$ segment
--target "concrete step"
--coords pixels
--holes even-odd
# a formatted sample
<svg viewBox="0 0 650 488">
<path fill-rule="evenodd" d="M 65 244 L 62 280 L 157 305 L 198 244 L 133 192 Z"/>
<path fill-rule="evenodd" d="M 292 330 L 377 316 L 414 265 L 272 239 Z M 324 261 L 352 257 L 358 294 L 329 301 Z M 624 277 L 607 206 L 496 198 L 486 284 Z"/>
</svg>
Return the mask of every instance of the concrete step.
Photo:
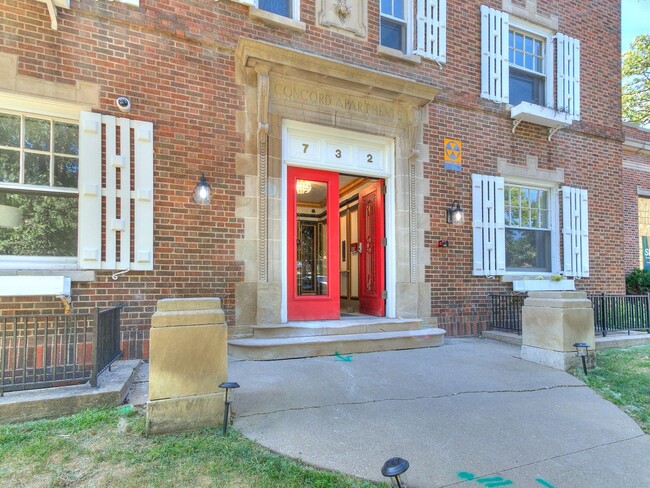
<svg viewBox="0 0 650 488">
<path fill-rule="evenodd" d="M 629 334 L 622 332 L 610 332 L 606 337 L 596 336 L 595 339 L 596 350 L 601 350 L 613 348 L 622 348 L 640 345 L 650 344 L 650 334 L 645 332 L 633 331 Z M 522 336 L 515 333 L 496 330 L 489 330 L 481 332 L 484 338 L 515 345 L 522 345 Z"/>
<path fill-rule="evenodd" d="M 261 339 L 268 338 L 321 336 L 348 334 L 358 334 L 380 332 L 390 332 L 412 330 L 417 330 L 421 328 L 421 319 L 394 319 L 365 317 L 350 319 L 318 321 L 304 321 L 273 325 L 259 325 L 253 326 L 253 337 Z"/>
<path fill-rule="evenodd" d="M 265 360 L 288 359 L 339 354 L 344 355 L 348 354 L 440 346 L 444 343 L 445 330 L 436 328 L 363 333 L 325 335 L 299 337 L 257 338 L 235 339 L 229 341 L 229 354 L 237 358 L 256 360 Z"/>
</svg>

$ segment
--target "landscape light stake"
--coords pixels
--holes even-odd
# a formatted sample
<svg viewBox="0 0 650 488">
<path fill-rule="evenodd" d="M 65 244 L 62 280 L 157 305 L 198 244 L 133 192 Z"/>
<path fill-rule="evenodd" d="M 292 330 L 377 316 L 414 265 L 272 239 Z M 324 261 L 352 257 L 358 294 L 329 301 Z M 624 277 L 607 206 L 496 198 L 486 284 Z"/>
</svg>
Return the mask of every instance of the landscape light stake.
<svg viewBox="0 0 650 488">
<path fill-rule="evenodd" d="M 391 486 L 394 488 L 407 488 L 407 482 L 405 474 L 409 467 L 409 464 L 407 460 L 397 457 L 393 457 L 385 462 L 381 470 L 382 475 L 391 479 Z"/>
<path fill-rule="evenodd" d="M 576 348 L 576 355 L 580 357 L 581 357 L 582 361 L 583 369 L 585 375 L 589 375 L 588 374 L 586 363 L 586 358 L 588 354 L 588 350 L 589 346 L 587 343 L 574 343 L 574 347 Z"/>
<path fill-rule="evenodd" d="M 239 388 L 241 386 L 235 382 L 224 382 L 219 385 L 219 388 L 225 388 L 224 414 L 223 427 L 223 434 L 225 435 L 227 431 L 228 422 L 229 416 L 230 403 L 231 403 L 228 399 L 228 395 L 229 389 Z"/>
</svg>

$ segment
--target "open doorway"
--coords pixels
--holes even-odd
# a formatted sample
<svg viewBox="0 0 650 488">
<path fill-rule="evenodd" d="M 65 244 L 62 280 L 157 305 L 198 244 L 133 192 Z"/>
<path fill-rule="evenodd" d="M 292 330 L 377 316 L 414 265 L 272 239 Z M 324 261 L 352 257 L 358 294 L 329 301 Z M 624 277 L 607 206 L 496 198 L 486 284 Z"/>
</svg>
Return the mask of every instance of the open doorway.
<svg viewBox="0 0 650 488">
<path fill-rule="evenodd" d="M 383 179 L 356 176 L 324 171 L 291 167 L 288 171 L 288 216 L 288 320 L 303 320 L 335 319 L 362 315 L 385 316 L 386 289 L 385 284 L 384 187 Z"/>
</svg>

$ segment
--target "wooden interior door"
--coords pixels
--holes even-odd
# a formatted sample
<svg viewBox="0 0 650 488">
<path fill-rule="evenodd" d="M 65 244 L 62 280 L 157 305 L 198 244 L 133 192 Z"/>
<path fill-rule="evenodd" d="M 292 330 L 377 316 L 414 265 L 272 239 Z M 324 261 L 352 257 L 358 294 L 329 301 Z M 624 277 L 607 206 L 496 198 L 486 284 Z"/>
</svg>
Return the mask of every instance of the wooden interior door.
<svg viewBox="0 0 650 488">
<path fill-rule="evenodd" d="M 359 231 L 359 241 L 361 245 L 359 268 L 359 313 L 376 316 L 385 316 L 385 268 L 384 225 L 384 207 L 383 180 L 379 180 L 364 189 L 359 194 L 359 211 L 358 215 Z"/>
<path fill-rule="evenodd" d="M 305 320 L 338 319 L 340 315 L 339 240 L 339 186 L 338 173 L 293 167 L 287 167 L 287 266 L 287 317 L 290 321 Z"/>
</svg>

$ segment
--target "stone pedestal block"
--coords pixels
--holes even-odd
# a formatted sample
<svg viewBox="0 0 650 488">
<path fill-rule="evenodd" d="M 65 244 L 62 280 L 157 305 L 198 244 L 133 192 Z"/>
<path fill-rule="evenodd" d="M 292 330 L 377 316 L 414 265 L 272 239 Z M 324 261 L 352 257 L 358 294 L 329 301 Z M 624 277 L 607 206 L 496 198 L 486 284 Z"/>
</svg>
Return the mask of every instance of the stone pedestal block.
<svg viewBox="0 0 650 488">
<path fill-rule="evenodd" d="M 147 416 L 147 432 L 153 434 L 186 431 L 220 425 L 223 419 L 224 391 L 217 386 L 227 380 L 227 331 L 220 298 L 197 298 L 193 299 L 166 299 L 158 301 L 156 313 L 152 317 L 152 327 L 150 333 L 150 359 L 149 398 Z"/>
<path fill-rule="evenodd" d="M 566 371 L 581 366 L 581 360 L 576 354 L 574 343 L 583 342 L 589 344 L 589 364 L 593 365 L 595 347 L 594 318 L 592 305 L 585 292 L 568 291 L 562 292 L 541 291 L 531 292 L 524 302 L 522 312 L 522 342 L 521 355 L 523 359 Z"/>
</svg>

